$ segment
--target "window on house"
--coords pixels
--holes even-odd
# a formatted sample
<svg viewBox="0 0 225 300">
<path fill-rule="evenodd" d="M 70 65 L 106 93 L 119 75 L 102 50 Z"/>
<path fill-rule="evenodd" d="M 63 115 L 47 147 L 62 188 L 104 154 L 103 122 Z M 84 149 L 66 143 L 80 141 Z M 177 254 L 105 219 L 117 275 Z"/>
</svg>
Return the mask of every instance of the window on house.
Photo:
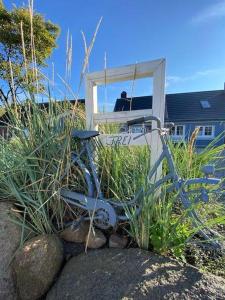
<svg viewBox="0 0 225 300">
<path fill-rule="evenodd" d="M 213 135 L 213 131 L 212 126 L 206 126 L 205 129 L 205 135 L 208 136 L 212 136 Z"/>
<path fill-rule="evenodd" d="M 203 100 L 201 101 L 200 101 L 202 108 L 206 109 L 204 108 L 210 108 L 211 106 L 208 100 Z"/>
<path fill-rule="evenodd" d="M 214 136 L 214 126 L 210 125 L 205 125 L 207 126 L 197 126 L 195 127 L 199 128 L 198 138 L 213 138 Z"/>
<path fill-rule="evenodd" d="M 131 126 L 131 132 L 134 133 L 142 133 L 146 132 L 146 128 L 144 124 L 139 124 L 141 125 L 136 124 L 138 125 Z"/>
<path fill-rule="evenodd" d="M 170 130 L 170 135 L 176 137 L 183 137 L 184 135 L 184 125 L 177 125 L 173 126 Z"/>
<path fill-rule="evenodd" d="M 146 133 L 151 132 L 151 128 L 152 128 L 151 124 L 137 124 L 129 127 L 125 125 L 121 126 L 119 129 L 119 133 L 144 133 L 144 132 Z"/>
<path fill-rule="evenodd" d="M 142 133 L 143 131 L 143 130 L 142 126 L 138 125 L 134 125 L 136 126 L 132 126 L 131 131 L 133 133 Z"/>
</svg>

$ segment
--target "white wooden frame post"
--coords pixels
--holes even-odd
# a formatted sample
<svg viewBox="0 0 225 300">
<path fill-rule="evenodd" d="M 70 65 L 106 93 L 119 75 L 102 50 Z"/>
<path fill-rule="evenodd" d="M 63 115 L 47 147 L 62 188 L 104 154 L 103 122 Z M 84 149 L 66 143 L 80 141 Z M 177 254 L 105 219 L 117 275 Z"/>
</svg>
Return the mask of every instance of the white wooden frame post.
<svg viewBox="0 0 225 300">
<path fill-rule="evenodd" d="M 85 111 L 86 109 L 86 128 L 89 130 L 98 130 L 98 125 L 105 123 L 125 123 L 126 121 L 145 116 L 152 115 L 159 117 L 164 125 L 165 103 L 165 58 L 156 60 L 138 63 L 136 64 L 113 68 L 97 72 L 89 73 L 86 76 Z M 152 109 L 128 111 L 112 112 L 98 112 L 97 86 L 117 82 L 133 80 L 135 73 L 135 79 L 150 77 L 153 77 L 153 88 Z M 153 132 L 150 137 L 151 149 L 151 167 L 156 162 L 160 155 L 162 150 L 162 145 L 157 132 Z M 161 177 L 161 168 L 158 169 L 157 178 Z M 152 122 L 153 130 L 156 126 L 156 122 Z"/>
</svg>

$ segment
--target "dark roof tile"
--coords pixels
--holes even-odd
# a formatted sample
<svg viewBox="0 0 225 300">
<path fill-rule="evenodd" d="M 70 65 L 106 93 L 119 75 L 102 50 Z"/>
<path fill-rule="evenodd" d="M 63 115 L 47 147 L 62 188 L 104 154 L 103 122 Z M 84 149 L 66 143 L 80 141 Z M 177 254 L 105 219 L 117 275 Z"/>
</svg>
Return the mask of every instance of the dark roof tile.
<svg viewBox="0 0 225 300">
<path fill-rule="evenodd" d="M 166 106 L 165 117 L 166 121 L 205 121 L 213 120 L 220 121 L 225 120 L 225 94 L 224 90 L 217 90 L 213 91 L 193 92 L 186 93 L 168 94 L 166 96 Z M 142 96 L 140 97 L 135 97 L 126 99 L 122 98 L 117 99 L 114 109 L 114 111 L 123 111 L 147 109 L 152 109 L 152 96 Z M 203 108 L 200 101 L 207 100 L 210 104 L 210 108 Z"/>
</svg>

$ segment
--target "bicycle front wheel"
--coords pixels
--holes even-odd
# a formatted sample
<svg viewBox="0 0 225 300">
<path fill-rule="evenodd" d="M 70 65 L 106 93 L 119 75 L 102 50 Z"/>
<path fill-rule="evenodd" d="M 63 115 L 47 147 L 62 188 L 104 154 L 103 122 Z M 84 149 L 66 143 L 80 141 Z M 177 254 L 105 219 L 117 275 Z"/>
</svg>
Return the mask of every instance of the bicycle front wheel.
<svg viewBox="0 0 225 300">
<path fill-rule="evenodd" d="M 71 162 L 61 179 L 61 187 L 65 190 L 80 193 L 86 196 L 90 197 L 94 197 L 94 187 L 91 175 L 84 162 L 74 153 L 72 153 L 71 158 Z M 87 217 L 87 210 L 80 207 L 79 203 L 74 200 L 74 204 L 68 204 L 64 198 L 66 204 L 65 209 L 64 219 L 64 223 L 69 223 L 81 217 Z"/>
</svg>

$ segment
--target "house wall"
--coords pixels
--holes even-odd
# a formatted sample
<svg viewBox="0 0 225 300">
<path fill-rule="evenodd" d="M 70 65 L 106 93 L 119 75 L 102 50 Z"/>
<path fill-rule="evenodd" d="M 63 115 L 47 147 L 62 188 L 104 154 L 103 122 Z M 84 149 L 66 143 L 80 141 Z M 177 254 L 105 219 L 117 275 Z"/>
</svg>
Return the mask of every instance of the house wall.
<svg viewBox="0 0 225 300">
<path fill-rule="evenodd" d="M 201 121 L 192 123 L 186 122 L 175 122 L 175 125 L 185 125 L 185 140 L 187 141 L 190 137 L 194 130 L 195 130 L 196 126 L 205 126 L 210 125 L 214 126 L 214 137 L 212 138 L 205 138 L 207 137 L 202 138 L 198 137 L 196 141 L 196 144 L 197 148 L 204 148 L 214 140 L 217 138 L 218 139 L 215 143 L 217 146 L 221 145 L 225 143 L 225 122 L 215 122 L 217 121 L 201 122 L 199 122 Z"/>
<path fill-rule="evenodd" d="M 176 142 L 180 141 L 184 139 L 187 141 L 189 140 L 193 132 L 197 126 L 214 126 L 214 136 L 209 138 L 203 137 L 205 138 L 199 137 L 197 138 L 195 143 L 196 147 L 200 149 L 205 147 L 211 143 L 213 141 L 215 146 L 219 146 L 220 145 L 225 144 L 225 121 L 223 122 L 210 121 L 206 122 L 174 122 L 174 125 L 184 125 L 185 127 L 184 137 L 177 137 L 171 136 L 172 140 Z M 131 132 L 136 133 L 142 132 L 142 131 L 144 127 L 140 124 L 141 125 L 135 125 L 131 126 Z M 127 132 L 128 129 L 129 128 L 125 125 L 120 128 L 120 132 Z M 145 126 L 147 132 L 151 129 L 151 126 Z"/>
</svg>

